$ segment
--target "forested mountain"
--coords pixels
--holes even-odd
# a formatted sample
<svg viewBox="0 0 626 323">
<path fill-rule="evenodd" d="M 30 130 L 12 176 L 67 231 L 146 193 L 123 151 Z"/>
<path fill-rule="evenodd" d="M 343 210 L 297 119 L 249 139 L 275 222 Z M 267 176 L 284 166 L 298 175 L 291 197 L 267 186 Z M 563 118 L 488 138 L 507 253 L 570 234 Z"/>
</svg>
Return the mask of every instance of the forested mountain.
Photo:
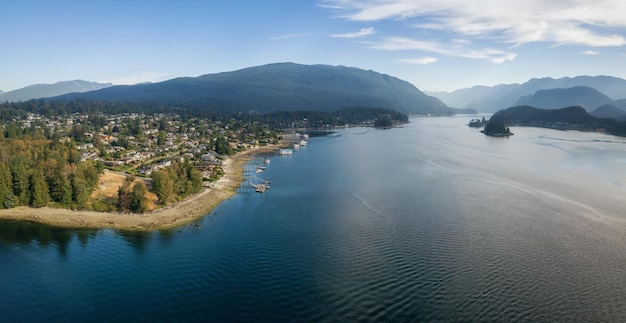
<svg viewBox="0 0 626 323">
<path fill-rule="evenodd" d="M 626 136 L 626 122 L 604 118 L 597 118 L 590 115 L 586 110 L 581 107 L 569 107 L 558 109 L 547 110 L 528 106 L 517 106 L 495 112 L 488 122 L 500 123 L 509 126 L 524 126 L 543 127 L 564 130 L 597 131 L 604 131 L 615 135 Z"/>
<path fill-rule="evenodd" d="M 77 100 L 167 104 L 181 107 L 190 106 L 226 112 L 252 112 L 265 113 L 275 111 L 299 111 L 303 110 L 324 111 L 333 111 L 346 106 L 357 106 L 393 109 L 408 114 L 422 114 L 442 115 L 453 114 L 457 111 L 448 107 L 438 99 L 425 94 L 409 83 L 392 76 L 350 67 L 321 65 L 303 65 L 291 63 L 277 63 L 228 72 L 204 75 L 197 77 L 184 77 L 157 83 L 126 86 L 115 86 L 91 92 L 69 94 L 54 98 L 56 100 Z"/>
<path fill-rule="evenodd" d="M 11 102 L 26 101 L 32 99 L 42 98 L 56 96 L 69 93 L 93 91 L 112 86 L 114 85 L 110 83 L 103 83 L 91 82 L 80 80 L 76 80 L 72 81 L 64 81 L 51 84 L 40 84 L 32 85 L 16 90 L 5 92 L 0 91 L 0 102 L 4 102 L 6 101 Z"/>
<path fill-rule="evenodd" d="M 543 90 L 538 91 L 532 95 L 521 97 L 513 106 L 519 106 L 526 105 L 544 109 L 555 109 L 572 106 L 582 106 L 586 111 L 591 111 L 601 106 L 614 103 L 612 99 L 593 88 L 584 86 L 578 86 L 578 87 Z"/>
<path fill-rule="evenodd" d="M 610 118 L 623 121 L 626 120 L 626 111 L 623 110 L 615 106 L 610 104 L 606 104 L 601 106 L 594 110 L 590 112 L 590 116 L 591 115 L 598 118 Z"/>
<path fill-rule="evenodd" d="M 593 88 L 614 100 L 626 98 L 626 80 L 619 78 L 607 76 L 579 76 L 572 78 L 567 77 L 556 79 L 550 78 L 532 79 L 522 84 L 504 84 L 491 87 L 483 86 L 477 86 L 470 88 L 461 89 L 451 92 L 427 92 L 443 100 L 443 102 L 452 107 L 459 108 L 472 108 L 480 112 L 493 112 L 513 106 L 521 97 L 533 94 L 540 90 L 554 89 L 559 88 L 570 88 L 580 86 L 585 86 Z M 602 105 L 600 102 L 596 107 Z"/>
<path fill-rule="evenodd" d="M 614 106 L 623 110 L 626 111 L 626 99 L 621 99 L 619 100 L 615 100 L 613 103 Z"/>
</svg>

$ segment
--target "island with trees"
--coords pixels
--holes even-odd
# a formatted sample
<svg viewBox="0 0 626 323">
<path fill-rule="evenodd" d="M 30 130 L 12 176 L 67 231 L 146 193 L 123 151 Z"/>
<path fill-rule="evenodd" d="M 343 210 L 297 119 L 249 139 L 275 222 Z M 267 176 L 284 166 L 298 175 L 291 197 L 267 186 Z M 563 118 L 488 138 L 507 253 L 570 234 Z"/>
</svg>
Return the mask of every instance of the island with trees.
<svg viewBox="0 0 626 323">
<path fill-rule="evenodd" d="M 485 134 L 486 135 L 496 137 L 506 137 L 512 135 L 513 135 L 508 127 L 506 127 L 504 123 L 493 120 L 489 120 L 491 121 L 487 122 L 484 128 L 481 132 Z"/>
<path fill-rule="evenodd" d="M 541 127 L 562 130 L 594 131 L 607 133 L 619 136 L 626 136 L 626 122 L 608 118 L 597 118 L 592 116 L 583 108 L 578 106 L 546 110 L 528 106 L 518 106 L 498 111 L 491 117 L 486 127 L 493 122 L 493 126 L 496 132 L 501 131 L 503 126 L 522 126 Z"/>
</svg>

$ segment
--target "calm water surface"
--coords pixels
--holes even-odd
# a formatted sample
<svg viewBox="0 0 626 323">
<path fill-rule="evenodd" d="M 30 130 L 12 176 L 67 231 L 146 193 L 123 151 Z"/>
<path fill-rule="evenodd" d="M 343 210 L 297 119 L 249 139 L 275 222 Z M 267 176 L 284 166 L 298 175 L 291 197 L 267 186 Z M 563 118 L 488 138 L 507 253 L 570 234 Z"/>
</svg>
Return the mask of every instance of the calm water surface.
<svg viewBox="0 0 626 323">
<path fill-rule="evenodd" d="M 272 189 L 263 194 L 240 194 L 220 206 L 203 219 L 173 231 L 139 234 L 107 230 L 85 231 L 51 229 L 46 226 L 14 222 L 0 222 L 0 321 L 277 321 L 611 321 L 626 321 L 626 139 L 594 133 L 565 132 L 535 128 L 513 128 L 514 137 L 492 139 L 465 125 L 471 117 L 448 118 L 415 118 L 403 128 L 384 130 L 357 128 L 314 139 L 292 156 L 274 157 L 261 177 L 272 179 Z"/>
</svg>

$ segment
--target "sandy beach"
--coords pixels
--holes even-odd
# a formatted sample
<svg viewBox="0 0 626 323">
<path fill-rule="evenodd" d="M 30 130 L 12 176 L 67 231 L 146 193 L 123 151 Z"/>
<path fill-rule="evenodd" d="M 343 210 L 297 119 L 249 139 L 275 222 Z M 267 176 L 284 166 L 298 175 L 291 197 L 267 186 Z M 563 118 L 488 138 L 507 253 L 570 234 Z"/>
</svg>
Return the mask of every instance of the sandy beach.
<svg viewBox="0 0 626 323">
<path fill-rule="evenodd" d="M 243 173 L 243 167 L 249 156 L 256 153 L 273 151 L 278 147 L 263 147 L 241 152 L 224 160 L 222 167 L 225 175 L 209 188 L 205 188 L 203 191 L 175 204 L 143 214 L 123 213 L 112 213 L 88 211 L 77 211 L 45 207 L 41 208 L 21 207 L 0 210 L 0 219 L 27 221 L 42 223 L 57 227 L 74 228 L 106 228 L 136 231 L 146 231 L 170 229 L 189 223 L 205 215 L 225 200 L 235 195 L 237 190 L 236 179 L 241 177 Z"/>
</svg>

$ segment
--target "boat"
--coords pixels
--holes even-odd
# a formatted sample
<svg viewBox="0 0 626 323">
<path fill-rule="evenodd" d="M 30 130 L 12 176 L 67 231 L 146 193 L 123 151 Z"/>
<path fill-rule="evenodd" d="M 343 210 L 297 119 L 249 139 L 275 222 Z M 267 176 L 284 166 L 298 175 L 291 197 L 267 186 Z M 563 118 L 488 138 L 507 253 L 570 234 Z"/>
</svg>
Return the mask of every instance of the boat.
<svg viewBox="0 0 626 323">
<path fill-rule="evenodd" d="M 280 149 L 279 151 L 279 155 L 291 155 L 293 154 L 293 150 L 291 149 L 285 148 L 287 149 Z"/>
<path fill-rule="evenodd" d="M 263 161 L 267 164 L 271 163 L 270 162 L 270 159 L 266 159 Z"/>
<path fill-rule="evenodd" d="M 300 148 L 300 144 L 298 143 L 294 143 L 293 145 L 293 149 L 299 149 Z"/>
<path fill-rule="evenodd" d="M 302 139 L 299 144 L 301 145 L 299 146 L 306 146 L 308 143 L 306 140 Z"/>
</svg>

